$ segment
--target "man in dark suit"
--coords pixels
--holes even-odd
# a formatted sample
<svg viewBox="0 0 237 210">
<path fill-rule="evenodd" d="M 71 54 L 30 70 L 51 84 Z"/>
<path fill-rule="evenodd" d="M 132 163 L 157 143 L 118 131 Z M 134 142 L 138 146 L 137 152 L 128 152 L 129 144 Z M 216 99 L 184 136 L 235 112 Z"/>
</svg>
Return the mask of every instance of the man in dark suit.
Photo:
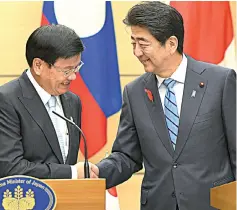
<svg viewBox="0 0 237 210">
<path fill-rule="evenodd" d="M 30 36 L 26 45 L 26 58 L 30 68 L 25 71 L 19 78 L 8 83 L 0 87 L 0 177 L 15 175 L 26 175 L 46 179 L 83 178 L 84 174 L 84 170 L 78 167 L 84 163 L 76 163 L 77 159 L 80 140 L 80 134 L 76 129 L 52 113 L 53 110 L 68 118 L 72 118 L 76 124 L 80 126 L 81 122 L 81 102 L 78 96 L 68 91 L 71 82 L 76 78 L 76 74 L 82 65 L 81 56 L 84 47 L 78 35 L 71 29 L 62 25 L 50 25 L 37 28 Z"/>
<path fill-rule="evenodd" d="M 98 168 L 93 170 L 101 177 L 106 178 L 107 188 L 120 184 L 130 178 L 132 174 L 142 169 L 144 162 L 145 172 L 141 188 L 141 210 L 214 210 L 210 205 L 210 188 L 230 182 L 236 179 L 236 74 L 234 70 L 195 60 L 183 53 L 183 46 L 184 32 L 182 16 L 173 8 L 158 1 L 152 2 L 147 1 L 134 6 L 128 13 L 124 23 L 131 27 L 131 36 L 134 54 L 144 66 L 146 73 L 127 85 L 124 90 L 122 111 L 117 136 L 113 146 L 111 155 L 97 164 Z"/>
</svg>

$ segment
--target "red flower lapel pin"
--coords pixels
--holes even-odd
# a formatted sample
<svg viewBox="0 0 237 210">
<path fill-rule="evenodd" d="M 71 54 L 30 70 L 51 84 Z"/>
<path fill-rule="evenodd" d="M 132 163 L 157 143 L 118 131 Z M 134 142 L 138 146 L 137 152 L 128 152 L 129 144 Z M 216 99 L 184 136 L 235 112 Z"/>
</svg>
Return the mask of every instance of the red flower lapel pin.
<svg viewBox="0 0 237 210">
<path fill-rule="evenodd" d="M 155 102 L 154 101 L 153 95 L 151 91 L 147 89 L 145 89 L 145 93 L 146 92 L 148 97 L 151 102 Z"/>
</svg>

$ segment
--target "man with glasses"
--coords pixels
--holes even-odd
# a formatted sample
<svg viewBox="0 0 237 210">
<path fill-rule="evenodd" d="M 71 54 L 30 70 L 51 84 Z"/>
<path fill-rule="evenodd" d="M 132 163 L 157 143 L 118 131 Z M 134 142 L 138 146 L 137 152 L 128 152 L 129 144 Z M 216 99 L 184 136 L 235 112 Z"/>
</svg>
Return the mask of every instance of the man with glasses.
<svg viewBox="0 0 237 210">
<path fill-rule="evenodd" d="M 70 92 L 69 89 L 71 82 L 76 79 L 76 74 L 82 66 L 81 55 L 84 48 L 82 42 L 76 33 L 71 29 L 62 25 L 50 25 L 40 27 L 31 34 L 26 45 L 26 57 L 29 67 L 19 78 L 8 83 L 0 87 L 0 177 L 15 175 L 26 175 L 41 178 L 57 179 L 84 178 L 84 172 L 83 167 L 79 167 L 84 163 L 76 163 L 77 159 L 80 140 L 80 135 L 77 130 L 51 112 L 55 111 L 68 118 L 72 118 L 77 125 L 81 126 L 81 102 L 78 96 Z M 92 172 L 91 177 L 94 177 Z"/>
</svg>

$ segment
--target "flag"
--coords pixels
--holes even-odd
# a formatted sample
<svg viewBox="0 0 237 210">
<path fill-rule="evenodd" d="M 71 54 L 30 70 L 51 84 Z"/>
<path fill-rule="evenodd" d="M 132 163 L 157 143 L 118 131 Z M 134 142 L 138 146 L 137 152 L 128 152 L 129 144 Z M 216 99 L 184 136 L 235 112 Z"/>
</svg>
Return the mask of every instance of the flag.
<svg viewBox="0 0 237 210">
<path fill-rule="evenodd" d="M 111 2 L 107 2 L 93 1 L 94 7 L 91 6 L 91 2 L 83 1 L 45 1 L 43 5 L 43 12 L 41 25 L 50 24 L 62 24 L 74 29 L 80 37 L 85 45 L 85 49 L 82 55 L 82 61 L 85 63 L 77 76 L 76 80 L 71 83 L 71 91 L 80 96 L 82 103 L 82 129 L 84 132 L 87 140 L 88 154 L 89 158 L 98 152 L 107 142 L 107 118 L 120 110 L 122 103 L 120 81 L 118 66 L 114 28 Z M 81 150 L 84 154 L 84 143 L 82 140 L 81 145 Z"/>
<path fill-rule="evenodd" d="M 213 1 L 186 1 L 188 2 L 171 1 L 170 5 L 176 8 L 180 12 L 183 17 L 184 21 L 185 36 L 184 43 L 184 52 L 196 59 L 217 64 L 221 63 L 224 59 L 228 50 L 233 43 L 234 45 L 234 37 L 232 21 L 230 6 L 228 1 L 217 2 Z M 232 51 L 232 56 L 230 53 L 228 56 L 229 58 L 236 54 Z"/>
<path fill-rule="evenodd" d="M 120 210 L 118 197 L 117 194 L 116 187 L 113 187 L 106 191 L 106 210 Z"/>
</svg>

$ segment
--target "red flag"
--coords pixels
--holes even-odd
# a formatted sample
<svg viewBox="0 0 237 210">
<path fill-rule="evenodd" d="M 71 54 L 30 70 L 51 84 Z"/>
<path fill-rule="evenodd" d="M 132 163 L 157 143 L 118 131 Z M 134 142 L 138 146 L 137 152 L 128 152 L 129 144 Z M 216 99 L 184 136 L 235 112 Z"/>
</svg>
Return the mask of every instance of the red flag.
<svg viewBox="0 0 237 210">
<path fill-rule="evenodd" d="M 224 58 L 226 51 L 233 39 L 233 30 L 231 14 L 229 2 L 202 1 L 197 2 L 193 1 L 188 2 L 171 1 L 170 5 L 176 8 L 180 12 L 183 17 L 184 21 L 185 36 L 184 43 L 184 52 L 196 59 L 217 64 L 221 62 Z"/>
</svg>

